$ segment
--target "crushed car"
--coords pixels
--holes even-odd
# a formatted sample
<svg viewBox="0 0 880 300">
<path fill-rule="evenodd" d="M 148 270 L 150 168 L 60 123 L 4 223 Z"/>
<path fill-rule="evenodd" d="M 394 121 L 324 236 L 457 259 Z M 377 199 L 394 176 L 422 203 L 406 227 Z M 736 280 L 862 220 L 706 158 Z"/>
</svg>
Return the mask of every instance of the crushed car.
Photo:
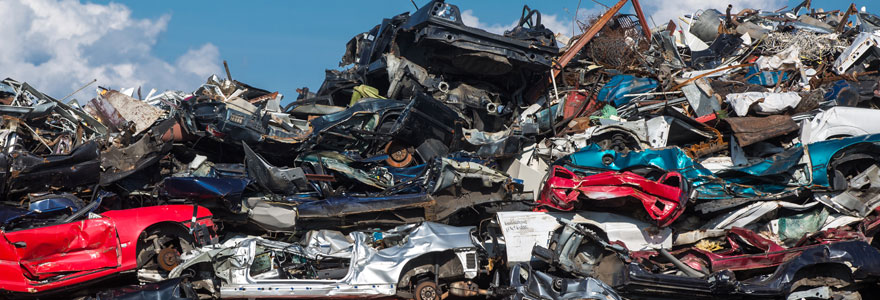
<svg viewBox="0 0 880 300">
<path fill-rule="evenodd" d="M 326 296 L 335 297 L 359 297 L 396 296 L 418 299 L 440 299 L 447 294 L 466 296 L 461 287 L 471 287 L 478 276 L 484 276 L 485 257 L 471 227 L 457 227 L 428 222 L 406 225 L 382 232 L 353 232 L 346 236 L 337 231 L 311 231 L 300 243 L 288 243 L 255 237 L 236 237 L 219 244 L 198 249 L 185 255 L 184 261 L 171 272 L 170 277 L 176 277 L 186 273 L 193 273 L 192 277 L 215 282 L 205 286 L 221 298 L 269 298 Z"/>
<path fill-rule="evenodd" d="M 152 279 L 167 278 L 168 272 L 178 264 L 181 253 L 217 241 L 217 230 L 207 209 L 189 205 L 171 205 L 107 211 L 100 213 L 94 212 L 102 198 L 82 207 L 60 205 L 48 210 L 21 211 L 15 208 L 3 208 L 8 211 L 2 225 L 3 245 L 2 257 L 4 272 L 1 280 L 4 294 L 17 296 L 51 294 L 94 283 L 97 280 L 127 272 L 137 272 Z"/>
</svg>

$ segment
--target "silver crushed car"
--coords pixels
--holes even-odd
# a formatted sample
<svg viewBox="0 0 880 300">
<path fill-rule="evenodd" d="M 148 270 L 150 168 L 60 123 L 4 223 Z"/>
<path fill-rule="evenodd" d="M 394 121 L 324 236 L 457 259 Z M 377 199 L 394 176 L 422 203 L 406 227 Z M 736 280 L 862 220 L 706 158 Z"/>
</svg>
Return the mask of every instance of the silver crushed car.
<svg viewBox="0 0 880 300">
<path fill-rule="evenodd" d="M 469 296 L 480 289 L 472 282 L 480 273 L 482 248 L 473 235 L 474 227 L 458 227 L 428 222 L 399 226 L 387 231 L 342 233 L 328 230 L 312 231 L 305 235 L 300 243 L 288 243 L 256 237 L 234 237 L 221 244 L 205 247 L 186 253 L 181 264 L 172 271 L 172 276 L 192 275 L 197 286 L 221 298 L 272 298 L 325 297 L 372 297 L 395 296 L 419 299 L 440 299 L 444 293 L 459 294 L 467 292 Z"/>
</svg>

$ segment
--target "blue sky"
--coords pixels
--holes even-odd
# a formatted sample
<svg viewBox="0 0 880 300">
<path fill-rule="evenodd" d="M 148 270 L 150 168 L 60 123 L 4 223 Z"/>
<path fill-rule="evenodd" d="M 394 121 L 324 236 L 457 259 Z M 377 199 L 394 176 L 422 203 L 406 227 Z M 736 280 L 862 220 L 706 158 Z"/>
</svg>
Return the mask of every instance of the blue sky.
<svg viewBox="0 0 880 300">
<path fill-rule="evenodd" d="M 346 43 L 356 34 L 369 30 L 384 19 L 415 8 L 409 0 L 383 1 L 349 1 L 327 0 L 323 1 L 253 1 L 249 4 L 230 1 L 219 1 L 212 4 L 190 1 L 143 1 L 121 2 L 131 8 L 134 17 L 155 19 L 165 14 L 171 15 L 167 31 L 161 35 L 154 49 L 156 55 L 170 61 L 194 46 L 210 42 L 220 49 L 221 56 L 228 61 L 233 78 L 269 90 L 280 89 L 286 100 L 296 98 L 295 88 L 307 86 L 316 91 L 323 80 L 325 69 L 336 68 Z M 463 10 L 470 9 L 486 24 L 509 24 L 518 19 L 523 4 L 553 14 L 572 16 L 562 8 L 569 6 L 572 13 L 577 5 L 576 1 L 552 3 L 545 1 L 507 1 L 479 2 L 451 1 Z M 421 6 L 428 1 L 420 0 L 415 2 Z"/>
<path fill-rule="evenodd" d="M 36 31 L 36 35 L 26 35 L 19 40 L 1 41 L 5 45 L 22 43 L 23 51 L 0 50 L 0 68 L 8 73 L 0 75 L 30 82 L 54 96 L 61 97 L 92 78 L 99 77 L 99 84 L 115 88 L 142 85 L 146 88 L 194 90 L 211 73 L 222 75 L 222 59 L 228 60 L 233 78 L 264 89 L 281 91 L 289 102 L 297 96 L 296 88 L 307 86 L 314 90 L 320 87 L 325 69 L 336 68 L 346 42 L 354 35 L 370 29 L 384 18 L 415 9 L 409 0 L 355 1 L 326 0 L 320 1 L 172 1 L 168 0 L 124 1 L 33 0 L 20 4 L 0 3 L 0 18 L 16 18 L 16 10 L 31 10 L 30 14 L 46 17 L 41 21 L 26 15 L 19 17 L 20 28 L 0 29 L 0 35 L 19 35 L 23 31 Z M 469 14 L 471 22 L 491 31 L 509 28 L 519 18 L 523 3 L 541 11 L 546 23 L 552 22 L 554 28 L 569 28 L 578 1 L 451 1 Z M 668 17 L 712 2 L 701 0 L 643 1 L 646 14 L 655 16 L 655 23 L 665 23 Z M 786 5 L 793 6 L 800 2 L 781 0 L 733 0 L 722 3 L 734 3 L 735 11 L 745 7 L 781 8 Z M 813 8 L 847 9 L 843 1 L 813 0 Z M 603 9 L 593 1 L 581 0 L 581 14 L 596 14 Z M 862 1 L 870 12 L 880 13 L 879 1 Z M 88 89 L 74 96 L 82 101 L 94 96 L 94 89 Z M 43 28 L 46 20 L 58 24 L 51 30 Z M 58 12 L 45 13 L 45 7 L 57 7 Z M 4 61 L 10 55 L 26 62 Z M 614 5 L 613 0 L 597 0 L 607 5 Z M 67 31 L 77 31 L 72 39 Z M 418 0 L 417 5 L 423 5 L 428 1 Z M 628 4 L 623 11 L 632 12 Z M 30 43 L 38 40 L 51 40 L 46 42 Z M 54 43 L 55 35 L 63 36 Z"/>
</svg>

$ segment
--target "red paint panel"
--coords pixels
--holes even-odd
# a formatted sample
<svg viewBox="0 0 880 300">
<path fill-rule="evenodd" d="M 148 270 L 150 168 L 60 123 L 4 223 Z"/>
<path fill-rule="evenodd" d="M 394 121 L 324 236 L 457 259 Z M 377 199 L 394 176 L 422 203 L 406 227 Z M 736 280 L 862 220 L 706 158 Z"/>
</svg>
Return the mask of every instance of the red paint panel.
<svg viewBox="0 0 880 300">
<path fill-rule="evenodd" d="M 723 250 L 711 252 L 694 247 L 677 250 L 670 253 L 692 268 L 709 272 L 716 272 L 723 270 L 740 271 L 776 267 L 797 257 L 807 249 L 838 241 L 857 239 L 865 239 L 861 234 L 833 229 L 819 232 L 804 240 L 809 242 L 790 248 L 785 248 L 770 240 L 765 238 L 750 230 L 741 228 L 731 228 L 726 235 L 727 247 Z M 671 265 L 655 251 L 632 251 L 630 257 L 644 265 L 664 265 L 671 268 Z"/>
<path fill-rule="evenodd" d="M 61 274 L 115 267 L 119 265 L 119 246 L 115 226 L 112 220 L 105 218 L 78 221 L 70 223 L 6 233 L 7 238 L 11 243 L 22 242 L 26 245 L 16 249 L 25 276 L 34 279 L 42 279 Z"/>
<path fill-rule="evenodd" d="M 0 232 L 0 290 L 30 293 L 47 291 L 67 286 L 84 283 L 119 272 L 133 270 L 136 266 L 136 243 L 138 235 L 149 226 L 159 223 L 169 222 L 188 226 L 193 217 L 193 205 L 162 205 L 156 206 L 104 212 L 101 218 L 10 232 Z M 215 225 L 211 219 L 212 215 L 209 210 L 203 207 L 197 207 L 196 216 L 197 222 L 212 229 L 212 234 L 216 233 Z M 47 280 L 37 284 L 36 280 Z M 53 278 L 60 275 L 64 277 Z"/>
<path fill-rule="evenodd" d="M 566 97 L 564 106 L 563 111 L 563 118 L 567 119 L 570 118 L 576 117 L 584 107 L 584 102 L 588 100 L 585 94 L 578 92 L 570 92 Z"/>
<path fill-rule="evenodd" d="M 661 227 L 668 226 L 678 218 L 683 212 L 688 199 L 687 181 L 678 172 L 669 172 L 656 181 L 650 180 L 630 172 L 606 172 L 589 176 L 581 177 L 561 166 L 554 166 L 537 202 L 543 206 L 565 211 L 573 210 L 582 201 L 590 201 L 590 205 L 605 207 L 618 207 L 623 206 L 633 199 L 640 201 L 648 214 Z"/>
</svg>

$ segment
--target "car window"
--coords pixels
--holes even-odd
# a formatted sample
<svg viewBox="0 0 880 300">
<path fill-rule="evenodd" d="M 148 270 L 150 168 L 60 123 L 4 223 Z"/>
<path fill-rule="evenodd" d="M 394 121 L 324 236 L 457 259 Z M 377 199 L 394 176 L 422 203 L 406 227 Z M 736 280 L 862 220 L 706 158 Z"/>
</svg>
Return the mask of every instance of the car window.
<svg viewBox="0 0 880 300">
<path fill-rule="evenodd" d="M 266 273 L 273 269 L 273 253 L 270 251 L 266 251 L 255 255 L 253 263 L 251 264 L 250 273 L 251 277 L 255 277 L 261 274 Z"/>
</svg>

